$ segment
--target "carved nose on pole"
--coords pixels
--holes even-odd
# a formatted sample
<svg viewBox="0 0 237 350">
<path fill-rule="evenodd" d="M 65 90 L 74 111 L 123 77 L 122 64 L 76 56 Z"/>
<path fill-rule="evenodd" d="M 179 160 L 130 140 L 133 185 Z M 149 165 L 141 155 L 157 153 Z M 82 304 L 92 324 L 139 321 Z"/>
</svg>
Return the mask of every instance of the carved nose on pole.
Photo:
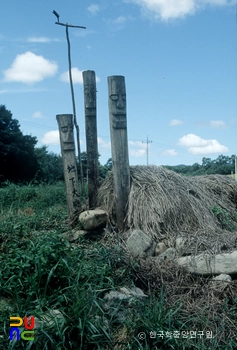
<svg viewBox="0 0 237 350">
<path fill-rule="evenodd" d="M 124 108 L 124 102 L 122 96 L 121 92 L 120 94 L 119 92 L 119 97 L 117 103 L 117 108 L 121 109 Z"/>
</svg>

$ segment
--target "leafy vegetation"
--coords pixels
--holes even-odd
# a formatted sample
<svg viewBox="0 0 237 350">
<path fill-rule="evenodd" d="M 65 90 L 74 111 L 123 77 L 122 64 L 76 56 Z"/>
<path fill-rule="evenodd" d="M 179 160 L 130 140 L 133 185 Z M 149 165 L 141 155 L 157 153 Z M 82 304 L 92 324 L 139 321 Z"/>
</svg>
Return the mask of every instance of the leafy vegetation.
<svg viewBox="0 0 237 350">
<path fill-rule="evenodd" d="M 61 155 L 49 152 L 46 146 L 39 147 L 35 147 L 37 143 L 37 138 L 29 135 L 25 135 L 21 132 L 18 120 L 12 118 L 12 114 L 4 105 L 0 105 L 0 183 L 1 185 L 8 181 L 16 183 L 27 183 L 31 182 L 44 183 L 54 183 L 58 181 L 63 181 L 63 168 Z M 99 172 L 99 181 L 105 178 L 108 172 L 112 167 L 112 161 L 110 158 L 103 167 L 98 160 Z M 83 175 L 86 180 L 87 176 L 87 157 L 86 152 L 81 152 L 81 158 L 83 169 Z M 78 174 L 80 173 L 78 164 Z"/>
<path fill-rule="evenodd" d="M 67 223 L 67 212 L 64 187 L 63 183 L 21 186 L 9 183 L 0 189 L 0 247 L 1 251 L 0 258 L 0 317 L 3 332 L 0 338 L 0 349 L 58 350 L 67 349 L 122 349 L 126 350 L 137 349 L 236 349 L 237 343 L 233 338 L 224 344 L 215 339 L 171 337 L 150 337 L 150 335 L 161 334 L 177 334 L 181 331 L 201 330 L 207 327 L 208 320 L 203 315 L 190 315 L 180 301 L 171 306 L 167 304 L 165 287 L 158 293 L 154 290 L 145 301 L 135 301 L 130 307 L 131 311 L 122 324 L 117 322 L 117 316 L 123 309 L 123 305 L 118 305 L 113 312 L 105 311 L 103 307 L 105 293 L 123 286 L 139 286 L 149 295 L 150 286 L 139 276 L 140 263 L 135 259 L 127 259 L 118 243 L 109 244 L 111 237 L 98 237 L 89 241 L 82 237 L 75 243 L 69 243 L 64 233 L 68 230 Z M 33 315 L 39 319 L 43 318 L 50 310 L 60 310 L 63 317 L 47 323 L 42 330 L 35 334 L 35 341 L 9 341 L 9 316 Z M 226 306 L 228 317 L 236 324 L 234 306 L 233 311 L 227 301 Z"/>
<path fill-rule="evenodd" d="M 0 105 L 0 166 L 1 170 L 0 175 L 0 181 L 4 181 L 7 179 L 11 181 L 26 181 L 32 179 L 36 173 L 38 168 L 37 165 L 37 161 L 34 154 L 34 146 L 36 145 L 37 141 L 36 137 L 31 136 L 22 134 L 18 120 L 12 118 L 12 113 L 6 109 L 5 105 Z"/>
<path fill-rule="evenodd" d="M 235 164 L 235 155 L 229 156 L 231 157 L 220 155 L 216 158 L 217 159 L 212 160 L 209 158 L 202 158 L 202 164 L 196 163 L 192 165 L 188 165 L 166 166 L 165 167 L 176 172 L 187 176 L 204 175 L 216 174 L 229 175 L 233 172 L 234 174 Z"/>
<path fill-rule="evenodd" d="M 225 210 L 216 205 L 214 205 L 211 209 L 211 210 L 216 217 L 221 226 L 221 227 L 223 230 L 232 231 L 236 230 L 236 226 L 233 221 L 229 213 Z"/>
</svg>

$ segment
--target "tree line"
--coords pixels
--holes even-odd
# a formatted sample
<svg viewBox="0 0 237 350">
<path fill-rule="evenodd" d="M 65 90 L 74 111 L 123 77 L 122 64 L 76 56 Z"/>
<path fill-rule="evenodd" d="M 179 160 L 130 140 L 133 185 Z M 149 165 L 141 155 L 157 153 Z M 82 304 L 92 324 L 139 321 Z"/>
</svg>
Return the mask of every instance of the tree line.
<svg viewBox="0 0 237 350">
<path fill-rule="evenodd" d="M 28 135 L 24 135 L 20 129 L 20 125 L 18 120 L 13 118 L 11 111 L 6 109 L 5 105 L 0 105 L 0 184 L 8 181 L 16 183 L 39 182 L 51 183 L 63 180 L 63 168 L 61 155 L 49 152 L 46 146 L 36 147 L 37 139 L 35 136 Z M 98 158 L 99 174 L 99 178 L 100 180 L 104 179 L 112 167 L 112 160 L 110 157 L 105 165 L 101 165 Z M 87 157 L 86 152 L 81 152 L 81 158 L 84 178 L 86 179 L 87 175 Z"/>
<path fill-rule="evenodd" d="M 165 167 L 178 173 L 186 176 L 207 175 L 214 174 L 229 175 L 235 171 L 235 155 L 228 156 L 220 155 L 215 159 L 213 160 L 210 158 L 203 157 L 202 160 L 202 164 L 196 163 L 192 165 L 185 165 L 169 166 L 165 166 Z"/>
<path fill-rule="evenodd" d="M 13 119 L 11 111 L 7 110 L 5 105 L 0 105 L 0 184 L 9 181 L 17 183 L 30 182 L 30 181 L 51 183 L 63 180 L 63 172 L 62 159 L 61 155 L 49 152 L 46 146 L 36 147 L 37 141 L 36 136 L 24 135 L 20 129 L 20 125 L 17 119 Z M 202 158 L 202 164 L 196 163 L 189 165 L 165 166 L 167 168 L 185 176 L 190 176 L 210 174 L 221 174 L 226 175 L 234 173 L 235 165 L 235 155 L 229 156 L 219 155 L 216 159 L 212 160 L 206 157 Z M 99 177 L 100 181 L 104 179 L 112 168 L 112 161 L 111 157 L 104 165 L 100 164 L 98 156 Z M 87 179 L 87 157 L 86 152 L 81 152 L 81 158 L 84 178 Z"/>
</svg>

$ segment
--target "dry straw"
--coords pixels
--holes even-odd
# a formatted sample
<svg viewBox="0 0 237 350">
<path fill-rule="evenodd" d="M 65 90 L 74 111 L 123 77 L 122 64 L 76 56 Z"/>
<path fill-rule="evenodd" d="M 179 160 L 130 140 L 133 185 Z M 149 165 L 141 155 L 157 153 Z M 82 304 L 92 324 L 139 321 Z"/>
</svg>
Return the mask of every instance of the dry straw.
<svg viewBox="0 0 237 350">
<path fill-rule="evenodd" d="M 223 232 L 227 241 L 231 239 L 230 247 L 234 245 L 233 239 L 234 235 L 226 232 L 228 228 L 227 224 L 230 223 L 233 230 L 237 224 L 236 201 L 237 203 L 237 183 L 232 179 L 223 175 L 217 175 L 186 177 L 180 175 L 161 166 L 130 166 L 131 186 L 127 207 L 127 211 L 126 224 L 129 229 L 141 229 L 157 241 L 166 239 L 170 242 L 178 236 L 198 236 L 203 241 L 204 237 L 209 237 L 209 246 L 213 246 L 213 239 L 218 242 L 218 236 L 223 246 Z M 108 211 L 111 222 L 116 222 L 115 211 L 115 200 L 113 190 L 113 175 L 111 172 L 108 177 L 103 182 L 98 192 L 97 205 Z M 221 217 L 214 214 L 213 208 L 217 208 L 225 216 Z M 225 228 L 223 226 L 223 220 L 228 221 Z M 218 243 L 215 250 L 216 251 L 221 250 Z M 208 245 L 204 241 L 204 245 Z"/>
<path fill-rule="evenodd" d="M 185 237 L 186 241 L 185 247 L 187 254 L 196 254 L 204 251 L 213 253 L 230 251 L 236 248 L 237 231 L 230 232 L 224 229 L 237 227 L 237 215 L 236 211 L 237 195 L 237 182 L 226 176 L 216 175 L 189 177 L 182 176 L 163 167 L 153 166 L 137 166 L 130 167 L 131 181 L 131 187 L 128 201 L 126 222 L 130 231 L 135 228 L 141 229 L 157 241 L 163 240 L 168 242 L 168 246 L 173 246 L 175 238 L 179 236 Z M 184 269 L 179 267 L 172 261 L 159 261 L 152 257 L 147 259 L 139 259 L 139 266 L 136 271 L 137 278 L 136 285 L 141 286 L 144 292 L 148 294 L 165 289 L 165 301 L 166 307 L 175 307 L 182 304 L 179 314 L 180 319 L 192 330 L 212 331 L 216 345 L 213 349 L 219 346 L 227 346 L 229 340 L 236 338 L 237 324 L 235 320 L 237 293 L 237 280 L 230 282 L 224 289 L 214 288 L 209 283 L 209 279 L 187 273 Z M 113 190 L 113 176 L 111 172 L 101 186 L 98 193 L 98 205 L 108 211 L 111 222 L 116 222 L 115 213 L 115 200 Z M 107 245 L 116 245 L 116 235 L 107 235 L 105 241 Z M 206 339 L 204 343 L 210 346 L 210 340 Z M 122 244 L 125 252 L 127 246 Z M 217 210 L 215 215 L 213 208 Z M 127 262 L 131 259 L 127 256 Z"/>
</svg>

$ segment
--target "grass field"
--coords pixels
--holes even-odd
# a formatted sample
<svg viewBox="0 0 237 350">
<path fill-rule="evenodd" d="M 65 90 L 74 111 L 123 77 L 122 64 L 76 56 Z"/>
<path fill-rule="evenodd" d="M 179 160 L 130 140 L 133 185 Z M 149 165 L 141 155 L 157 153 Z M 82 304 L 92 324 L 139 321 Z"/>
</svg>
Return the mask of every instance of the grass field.
<svg viewBox="0 0 237 350">
<path fill-rule="evenodd" d="M 151 294 L 143 301 L 134 302 L 131 311 L 123 323 L 118 323 L 116 316 L 122 307 L 118 305 L 111 313 L 103 310 L 103 298 L 106 293 L 124 286 L 138 286 L 146 293 L 152 289 L 138 276 L 139 262 L 134 259 L 127 259 L 119 244 L 111 244 L 109 235 L 87 240 L 82 237 L 75 243 L 70 244 L 62 234 L 68 230 L 67 221 L 67 211 L 64 184 L 17 186 L 11 183 L 0 189 L 0 316 L 2 328 L 0 334 L 0 349 L 30 349 L 34 350 L 53 349 L 57 350 L 68 349 L 81 350 L 94 349 L 186 349 L 211 349 L 237 349 L 237 337 L 224 339 L 217 336 L 223 329 L 216 329 L 216 334 L 209 338 L 205 334 L 190 338 L 190 331 L 208 329 L 208 319 L 201 314 L 189 314 L 185 312 L 182 300 L 171 307 L 167 304 L 165 288 Z M 9 341 L 9 316 L 25 316 L 32 315 L 41 318 L 51 309 L 60 310 L 64 318 L 45 326 L 35 337 L 35 341 Z M 226 309 L 226 313 L 237 331 L 236 310 L 236 300 L 222 302 Z M 180 331 L 189 332 L 188 338 L 181 335 Z M 160 331 L 164 332 L 164 338 L 157 336 Z M 216 323 L 221 325 L 221 318 Z"/>
</svg>

